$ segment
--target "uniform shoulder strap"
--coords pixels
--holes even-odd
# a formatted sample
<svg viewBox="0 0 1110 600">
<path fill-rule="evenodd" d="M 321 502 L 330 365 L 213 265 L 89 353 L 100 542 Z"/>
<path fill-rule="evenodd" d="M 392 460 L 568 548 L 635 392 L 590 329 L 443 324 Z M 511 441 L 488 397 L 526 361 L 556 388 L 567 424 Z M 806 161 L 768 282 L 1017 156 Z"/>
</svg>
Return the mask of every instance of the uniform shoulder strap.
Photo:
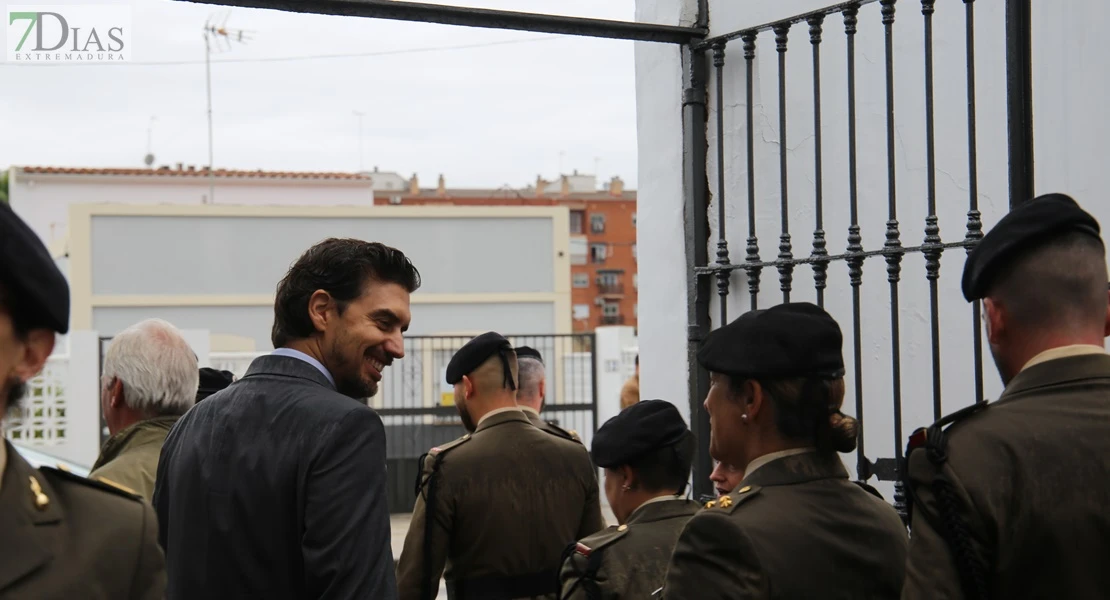
<svg viewBox="0 0 1110 600">
<path fill-rule="evenodd" d="M 620 526 L 612 526 L 601 532 L 567 546 L 563 553 L 563 564 L 569 564 L 574 571 L 575 580 L 567 594 L 576 587 L 581 586 L 586 594 L 588 600 L 601 600 L 602 597 L 597 575 L 602 565 L 603 550 L 626 535 L 629 528 L 627 524 Z M 584 568 L 577 567 L 584 558 Z M 575 557 L 583 557 L 576 561 Z"/>
<path fill-rule="evenodd" d="M 581 443 L 581 439 L 575 430 L 566 430 L 549 421 L 545 421 L 547 428 L 545 430 L 559 437 Z"/>
<path fill-rule="evenodd" d="M 744 485 L 744 486 L 728 494 L 707 502 L 703 505 L 705 510 L 723 510 L 730 514 L 739 506 L 757 495 L 760 491 L 761 487 L 757 485 Z"/>
<path fill-rule="evenodd" d="M 947 447 L 947 435 L 950 428 L 961 421 L 987 408 L 990 403 L 983 401 L 971 405 L 942 418 L 928 427 L 916 429 L 909 439 L 902 468 L 903 485 L 908 492 L 907 511 L 911 524 L 913 506 L 918 502 L 918 493 L 909 475 L 909 462 L 911 454 L 922 450 L 935 471 L 931 487 L 935 495 L 940 521 L 932 523 L 948 545 L 958 571 L 964 592 L 968 598 L 987 600 L 990 596 L 986 581 L 986 564 L 972 541 L 970 530 L 960 511 L 960 500 L 952 484 L 945 475 L 943 469 L 948 460 Z"/>
<path fill-rule="evenodd" d="M 132 489 L 103 477 L 92 479 L 79 476 L 63 468 L 57 468 L 42 466 L 38 470 L 49 478 L 60 482 L 71 483 L 93 488 L 132 500 L 143 501 L 143 496 Z"/>
<path fill-rule="evenodd" d="M 420 456 L 418 460 L 419 468 L 416 476 L 415 487 L 415 495 L 419 496 L 424 488 L 430 480 L 432 473 L 438 470 L 439 464 L 447 452 L 463 444 L 471 439 L 471 434 L 466 434 L 461 437 L 441 446 L 433 447 L 426 453 Z"/>
</svg>

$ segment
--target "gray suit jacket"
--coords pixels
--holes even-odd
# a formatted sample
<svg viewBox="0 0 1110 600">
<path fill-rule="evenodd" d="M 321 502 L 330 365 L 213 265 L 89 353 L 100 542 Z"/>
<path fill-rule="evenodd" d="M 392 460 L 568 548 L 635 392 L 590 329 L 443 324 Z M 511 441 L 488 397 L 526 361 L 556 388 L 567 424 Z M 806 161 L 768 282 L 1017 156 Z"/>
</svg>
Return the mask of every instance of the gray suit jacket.
<svg viewBox="0 0 1110 600">
<path fill-rule="evenodd" d="M 381 417 L 361 402 L 339 394 L 320 371 L 297 358 L 269 355 L 256 358 L 243 378 L 194 407 L 178 421 L 167 438 L 160 457 L 153 503 L 158 514 L 160 539 L 167 555 L 169 599 L 265 598 L 271 600 L 395 598 L 396 591 L 386 494 L 385 436 Z"/>
</svg>

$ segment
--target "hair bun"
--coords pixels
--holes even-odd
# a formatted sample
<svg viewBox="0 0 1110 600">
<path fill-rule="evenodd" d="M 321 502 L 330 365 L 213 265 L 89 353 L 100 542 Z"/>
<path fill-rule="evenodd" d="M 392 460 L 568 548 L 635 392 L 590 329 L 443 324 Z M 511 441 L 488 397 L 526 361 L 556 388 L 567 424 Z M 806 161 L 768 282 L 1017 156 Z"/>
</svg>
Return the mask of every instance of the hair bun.
<svg viewBox="0 0 1110 600">
<path fill-rule="evenodd" d="M 837 411 L 829 415 L 826 427 L 821 428 L 818 434 L 817 444 L 819 449 L 828 450 L 833 450 L 844 453 L 851 452 L 856 448 L 859 430 L 859 422 L 854 418 Z"/>
</svg>

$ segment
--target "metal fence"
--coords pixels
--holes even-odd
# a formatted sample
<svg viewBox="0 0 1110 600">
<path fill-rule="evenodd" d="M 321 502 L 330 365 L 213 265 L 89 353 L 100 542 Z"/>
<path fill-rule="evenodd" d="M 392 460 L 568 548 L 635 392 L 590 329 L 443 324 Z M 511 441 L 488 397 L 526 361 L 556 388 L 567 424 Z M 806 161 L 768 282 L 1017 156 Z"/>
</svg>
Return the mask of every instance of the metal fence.
<svg viewBox="0 0 1110 600">
<path fill-rule="evenodd" d="M 810 267 L 817 303 L 824 306 L 830 264 L 845 263 L 851 291 L 850 361 L 856 417 L 865 424 L 862 378 L 861 298 L 865 260 L 880 258 L 886 263 L 890 326 L 894 457 L 869 459 L 862 434 L 857 445 L 856 469 L 858 480 L 876 479 L 895 482 L 895 505 L 904 510 L 899 474 L 905 440 L 902 428 L 902 390 L 899 285 L 903 276 L 903 256 L 922 254 L 929 293 L 931 340 L 931 392 L 934 418 L 941 417 L 941 322 L 938 285 L 942 254 L 950 250 L 970 250 L 983 235 L 977 188 L 974 0 L 938 3 L 933 0 L 906 2 L 866 0 L 842 3 L 705 40 L 692 48 L 686 95 L 687 125 L 698 132 L 698 121 L 706 121 L 706 100 L 716 106 L 715 137 L 716 182 L 709 182 L 704 165 L 715 157 L 705 154 L 707 137 L 689 141 L 690 148 L 702 150 L 702 155 L 689 157 L 691 201 L 687 221 L 690 265 L 695 279 L 690 317 L 691 385 L 692 409 L 708 392 L 708 375 L 693 362 L 693 354 L 710 327 L 711 283 L 715 281 L 719 300 L 718 325 L 729 322 L 727 298 L 734 271 L 745 276 L 750 308 L 791 301 L 797 267 Z M 933 15 L 936 10 L 964 12 L 967 95 L 968 196 L 965 229 L 954 238 L 942 238 L 937 216 L 933 48 Z M 899 218 L 895 176 L 896 147 L 894 33 L 896 5 L 914 8 L 901 18 L 923 28 L 924 43 L 919 59 L 925 63 L 920 92 L 924 96 L 925 126 L 926 188 L 921 198 L 928 206 L 919 241 L 906 241 Z M 1032 132 L 1026 109 L 1029 82 L 1021 75 L 1028 72 L 1028 2 L 1007 0 L 1007 64 L 1011 72 L 1009 137 L 1011 202 L 1029 197 L 1031 188 Z M 726 59 L 743 59 L 746 131 L 747 241 L 742 260 L 733 263 L 726 235 L 726 178 L 731 165 L 725 151 Z M 860 147 L 857 143 L 856 33 L 859 27 L 883 27 L 885 38 L 885 147 Z M 813 207 L 812 240 L 808 248 L 797 247 L 790 229 L 792 207 L 788 186 L 788 158 L 787 131 L 793 119 L 811 120 L 813 128 Z M 778 170 L 770 172 L 756 170 L 754 85 L 757 75 L 752 60 L 762 51 L 777 53 Z M 857 165 L 872 156 L 887 167 L 886 240 L 881 247 L 865 248 L 861 233 Z M 757 236 L 756 177 L 776 177 L 779 182 L 780 235 L 774 248 Z M 832 198 L 848 200 L 830 205 L 826 202 L 822 151 L 847 152 L 847 190 L 837 189 Z M 825 211 L 846 211 L 850 214 L 846 251 L 830 255 L 824 221 Z M 787 90 L 787 52 L 791 50 L 812 54 L 812 86 Z M 847 79 L 846 114 L 823 114 L 822 81 L 831 76 Z M 832 74 L 821 68 L 822 40 L 833 35 L 845 37 L 846 71 Z M 965 323 L 973 328 L 975 400 L 983 399 L 982 345 L 979 306 L 975 302 Z M 840 126 L 847 122 L 847 147 L 823 148 L 822 133 L 830 121 Z M 787 114 L 790 94 L 812 94 L 813 114 Z M 717 206 L 716 252 L 711 261 L 708 215 L 711 195 Z M 706 474 L 711 465 L 704 439 L 696 470 Z M 777 275 L 778 293 L 765 289 L 769 276 Z M 709 427 L 703 412 L 700 427 Z"/>
</svg>

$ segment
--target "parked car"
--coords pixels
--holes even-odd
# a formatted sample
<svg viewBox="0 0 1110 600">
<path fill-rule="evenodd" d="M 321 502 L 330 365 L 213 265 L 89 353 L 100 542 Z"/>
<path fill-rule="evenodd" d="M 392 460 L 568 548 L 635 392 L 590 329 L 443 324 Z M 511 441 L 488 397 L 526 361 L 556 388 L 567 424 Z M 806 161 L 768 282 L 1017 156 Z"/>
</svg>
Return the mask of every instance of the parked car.
<svg viewBox="0 0 1110 600">
<path fill-rule="evenodd" d="M 82 477 L 88 477 L 90 470 L 89 468 L 60 458 L 37 449 L 33 449 L 15 442 L 11 443 L 24 459 L 28 461 L 35 468 L 42 466 L 62 468 Z"/>
</svg>

